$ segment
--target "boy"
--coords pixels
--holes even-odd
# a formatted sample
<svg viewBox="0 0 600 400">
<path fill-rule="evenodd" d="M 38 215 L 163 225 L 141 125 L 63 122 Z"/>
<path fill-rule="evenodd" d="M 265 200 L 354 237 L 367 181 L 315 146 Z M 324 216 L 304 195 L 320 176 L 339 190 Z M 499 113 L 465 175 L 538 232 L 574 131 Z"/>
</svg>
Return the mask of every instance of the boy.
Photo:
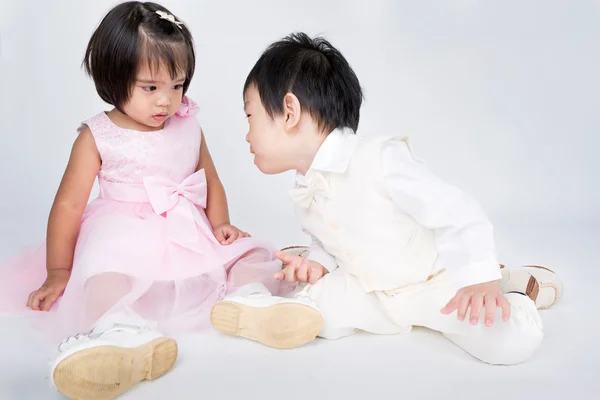
<svg viewBox="0 0 600 400">
<path fill-rule="evenodd" d="M 244 106 L 250 127 L 247 139 L 257 167 L 266 175 L 297 170 L 296 188 L 290 192 L 302 229 L 313 237 L 305 256 L 284 252 L 276 253 L 285 266 L 277 278 L 299 283 L 297 291 L 289 298 L 272 297 L 262 285 L 251 285 L 227 297 L 213 308 L 211 319 L 213 326 L 220 331 L 252 339 L 276 348 L 292 348 L 306 343 L 318 336 L 329 339 L 341 338 L 362 330 L 378 334 L 392 334 L 410 330 L 414 326 L 423 326 L 438 331 L 476 358 L 491 364 L 515 364 L 529 359 L 541 343 L 543 332 L 537 309 L 553 306 L 561 295 L 562 285 L 553 271 L 540 267 L 525 267 L 513 270 L 504 269 L 496 260 L 492 226 L 477 204 L 461 191 L 441 181 L 413 156 L 408 139 L 400 137 L 356 136 L 363 94 L 358 79 L 341 53 L 325 40 L 300 33 L 291 35 L 271 45 L 260 58 L 248 76 L 244 89 Z"/>
</svg>

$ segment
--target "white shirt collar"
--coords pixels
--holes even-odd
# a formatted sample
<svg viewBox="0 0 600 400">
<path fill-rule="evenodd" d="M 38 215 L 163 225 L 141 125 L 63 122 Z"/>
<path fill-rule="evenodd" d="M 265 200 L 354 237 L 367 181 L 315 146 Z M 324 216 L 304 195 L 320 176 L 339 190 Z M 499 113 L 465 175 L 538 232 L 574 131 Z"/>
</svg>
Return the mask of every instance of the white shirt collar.
<svg viewBox="0 0 600 400">
<path fill-rule="evenodd" d="M 308 171 L 315 170 L 324 172 L 339 173 L 345 172 L 349 164 L 350 159 L 354 153 L 358 140 L 357 136 L 351 129 L 345 128 L 338 128 L 331 132 L 324 141 L 318 151 Z M 298 172 L 296 175 L 296 181 L 300 183 L 304 182 L 304 175 Z"/>
</svg>

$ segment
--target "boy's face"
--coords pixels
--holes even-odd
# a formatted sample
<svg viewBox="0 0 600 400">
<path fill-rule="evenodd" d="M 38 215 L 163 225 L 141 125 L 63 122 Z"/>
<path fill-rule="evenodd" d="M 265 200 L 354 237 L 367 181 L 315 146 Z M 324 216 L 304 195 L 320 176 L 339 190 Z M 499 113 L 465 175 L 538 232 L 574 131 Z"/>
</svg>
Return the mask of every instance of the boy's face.
<svg viewBox="0 0 600 400">
<path fill-rule="evenodd" d="M 249 124 L 249 131 L 246 136 L 246 140 L 250 145 L 250 150 L 254 157 L 254 162 L 261 172 L 268 174 L 278 174 L 289 170 L 294 169 L 292 161 L 293 151 L 293 145 L 291 139 L 285 129 L 285 116 L 276 116 L 272 119 L 268 114 L 261 101 L 259 93 L 255 86 L 251 85 L 247 90 L 244 96 L 244 108 Z"/>
</svg>

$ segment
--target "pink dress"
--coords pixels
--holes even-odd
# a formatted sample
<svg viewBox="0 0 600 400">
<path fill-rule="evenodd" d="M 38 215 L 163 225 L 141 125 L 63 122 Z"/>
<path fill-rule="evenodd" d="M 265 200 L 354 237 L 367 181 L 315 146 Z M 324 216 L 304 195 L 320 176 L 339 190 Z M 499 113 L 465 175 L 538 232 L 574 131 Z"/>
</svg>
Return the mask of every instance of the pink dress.
<svg viewBox="0 0 600 400">
<path fill-rule="evenodd" d="M 215 238 L 205 213 L 207 186 L 204 170 L 196 171 L 202 131 L 196 119 L 197 106 L 185 97 L 178 112 L 167 121 L 163 130 L 148 132 L 123 129 L 115 125 L 104 112 L 84 122 L 91 130 L 102 160 L 102 165 L 98 175 L 100 195 L 87 206 L 83 215 L 70 280 L 62 297 L 49 312 L 36 312 L 25 308 L 29 293 L 39 288 L 46 278 L 45 244 L 16 256 L 0 267 L 0 312 L 30 314 L 60 336 L 89 331 L 102 316 L 122 314 L 135 315 L 152 322 L 166 334 L 199 329 L 208 326 L 208 315 L 213 304 L 226 294 L 247 283 L 260 282 L 266 285 L 273 294 L 279 294 L 281 286 L 272 276 L 281 268 L 281 262 L 273 258 L 273 250 L 268 243 L 252 238 L 244 238 L 224 247 Z"/>
</svg>

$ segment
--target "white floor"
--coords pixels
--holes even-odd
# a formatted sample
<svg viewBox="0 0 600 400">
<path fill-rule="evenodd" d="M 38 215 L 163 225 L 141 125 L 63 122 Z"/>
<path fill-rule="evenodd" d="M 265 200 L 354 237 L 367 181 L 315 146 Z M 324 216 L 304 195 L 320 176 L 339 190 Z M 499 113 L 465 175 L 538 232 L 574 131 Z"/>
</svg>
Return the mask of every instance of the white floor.
<svg viewBox="0 0 600 400">
<path fill-rule="evenodd" d="M 565 282 L 566 290 L 563 300 L 556 308 L 543 312 L 546 335 L 545 341 L 534 359 L 522 365 L 507 367 L 494 367 L 483 364 L 472 358 L 438 334 L 418 329 L 407 336 L 377 336 L 362 334 L 336 341 L 318 340 L 303 348 L 287 351 L 276 351 L 248 341 L 223 336 L 213 331 L 180 340 L 180 360 L 171 373 L 156 381 L 142 383 L 121 398 L 128 399 L 355 399 L 492 399 L 597 399 L 600 388 L 600 348 L 596 339 L 600 330 L 598 286 L 600 282 L 600 267 L 593 251 L 600 246 L 600 226 L 592 224 L 564 227 L 546 225 L 524 228 L 518 224 L 510 224 L 496 230 L 502 260 L 509 264 L 522 263 L 540 263 L 558 269 Z M 17 317 L 0 317 L 0 399 L 62 399 L 49 385 L 46 358 L 51 344 Z"/>
</svg>

